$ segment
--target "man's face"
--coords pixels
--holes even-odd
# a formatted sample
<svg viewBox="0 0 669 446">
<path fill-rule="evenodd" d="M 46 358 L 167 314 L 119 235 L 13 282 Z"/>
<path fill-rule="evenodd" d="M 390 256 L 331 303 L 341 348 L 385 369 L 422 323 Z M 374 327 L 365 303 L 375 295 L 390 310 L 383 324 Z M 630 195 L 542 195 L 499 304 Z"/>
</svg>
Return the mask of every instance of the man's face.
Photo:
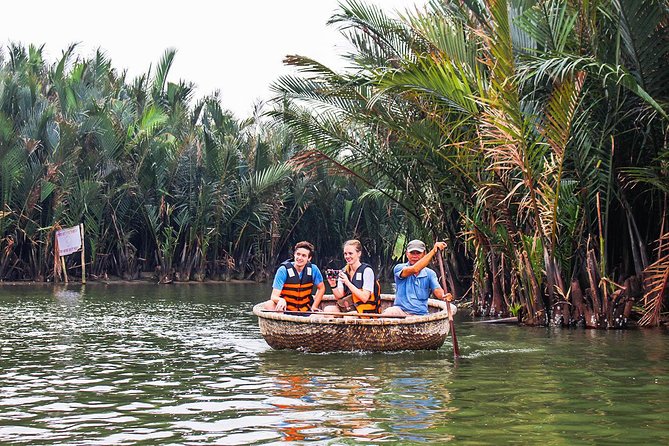
<svg viewBox="0 0 669 446">
<path fill-rule="evenodd" d="M 294 259 L 296 266 L 303 267 L 311 260 L 311 254 L 309 250 L 305 248 L 298 248 L 294 253 Z"/>
<path fill-rule="evenodd" d="M 407 251 L 407 257 L 410 265 L 412 265 L 419 261 L 421 258 L 425 256 L 425 252 L 423 251 L 414 250 L 410 251 Z"/>
</svg>

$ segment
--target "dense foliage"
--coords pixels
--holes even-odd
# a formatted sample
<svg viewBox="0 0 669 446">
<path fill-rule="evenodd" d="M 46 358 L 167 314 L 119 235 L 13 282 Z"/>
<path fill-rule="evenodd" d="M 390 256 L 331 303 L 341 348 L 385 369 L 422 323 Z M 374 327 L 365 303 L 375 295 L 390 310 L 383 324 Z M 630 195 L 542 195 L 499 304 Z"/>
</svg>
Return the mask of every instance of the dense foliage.
<svg viewBox="0 0 669 446">
<path fill-rule="evenodd" d="M 434 1 L 423 11 L 409 11 L 396 20 L 374 6 L 351 0 L 331 20 L 349 38 L 353 49 L 346 56 L 351 68 L 341 74 L 312 60 L 297 55 L 286 60 L 303 71 L 301 76 L 287 76 L 274 83 L 278 97 L 292 105 L 275 113 L 300 137 L 310 140 L 323 161 L 344 174 L 364 179 L 376 194 L 390 200 L 424 228 L 422 236 L 448 239 L 451 248 L 449 266 L 452 291 L 459 295 L 469 294 L 477 313 L 501 314 L 521 312 L 526 323 L 624 327 L 636 303 L 644 305 L 642 324 L 657 325 L 667 294 L 669 258 L 667 250 L 667 118 L 669 45 L 667 1 L 658 0 L 463 0 Z"/>
</svg>

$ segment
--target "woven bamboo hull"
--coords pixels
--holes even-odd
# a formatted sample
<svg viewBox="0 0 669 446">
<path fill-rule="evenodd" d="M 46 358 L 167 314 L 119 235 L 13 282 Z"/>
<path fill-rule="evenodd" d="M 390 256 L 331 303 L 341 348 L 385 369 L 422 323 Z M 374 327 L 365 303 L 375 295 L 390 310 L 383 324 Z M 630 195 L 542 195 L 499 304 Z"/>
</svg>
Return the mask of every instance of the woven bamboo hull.
<svg viewBox="0 0 669 446">
<path fill-rule="evenodd" d="M 413 316 L 403 319 L 368 318 L 367 319 L 326 317 L 318 318 L 263 312 L 263 303 L 256 305 L 253 310 L 258 319 L 260 331 L 267 343 L 274 349 L 293 349 L 312 352 L 351 351 L 435 350 L 442 346 L 449 333 L 449 324 L 446 303 L 430 299 L 429 303 L 430 313 L 424 316 Z M 385 306 L 392 304 L 393 296 L 383 295 Z M 328 295 L 324 300 L 323 306 L 330 303 Z"/>
</svg>

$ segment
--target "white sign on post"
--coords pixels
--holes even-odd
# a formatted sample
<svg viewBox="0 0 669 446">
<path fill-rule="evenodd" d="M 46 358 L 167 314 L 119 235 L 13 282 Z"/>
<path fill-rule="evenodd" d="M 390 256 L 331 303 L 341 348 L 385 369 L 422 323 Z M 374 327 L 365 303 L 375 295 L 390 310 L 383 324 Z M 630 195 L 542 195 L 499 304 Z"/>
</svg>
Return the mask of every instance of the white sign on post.
<svg viewBox="0 0 669 446">
<path fill-rule="evenodd" d="M 59 256 L 63 256 L 71 254 L 80 250 L 82 246 L 82 243 L 80 229 L 80 225 L 69 228 L 63 229 L 56 231 L 56 236 L 58 243 Z"/>
</svg>

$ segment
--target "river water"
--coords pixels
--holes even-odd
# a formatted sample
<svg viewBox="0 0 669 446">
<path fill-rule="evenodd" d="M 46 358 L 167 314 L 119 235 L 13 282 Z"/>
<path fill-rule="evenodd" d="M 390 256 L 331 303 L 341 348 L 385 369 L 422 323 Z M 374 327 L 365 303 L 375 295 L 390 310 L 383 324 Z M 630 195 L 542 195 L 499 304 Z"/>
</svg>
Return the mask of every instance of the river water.
<svg viewBox="0 0 669 446">
<path fill-rule="evenodd" d="M 225 445 L 318 444 L 337 445 L 385 443 L 483 445 L 501 444 L 584 445 L 669 444 L 669 336 L 665 330 L 600 331 L 577 329 L 546 329 L 471 323 L 463 311 L 458 314 L 456 329 L 462 357 L 454 361 L 450 339 L 440 350 L 428 352 L 311 354 L 271 350 L 261 337 L 251 307 L 268 295 L 270 287 L 252 284 L 93 285 L 64 288 L 21 285 L 0 287 L 0 444 L 216 444 Z"/>
</svg>

